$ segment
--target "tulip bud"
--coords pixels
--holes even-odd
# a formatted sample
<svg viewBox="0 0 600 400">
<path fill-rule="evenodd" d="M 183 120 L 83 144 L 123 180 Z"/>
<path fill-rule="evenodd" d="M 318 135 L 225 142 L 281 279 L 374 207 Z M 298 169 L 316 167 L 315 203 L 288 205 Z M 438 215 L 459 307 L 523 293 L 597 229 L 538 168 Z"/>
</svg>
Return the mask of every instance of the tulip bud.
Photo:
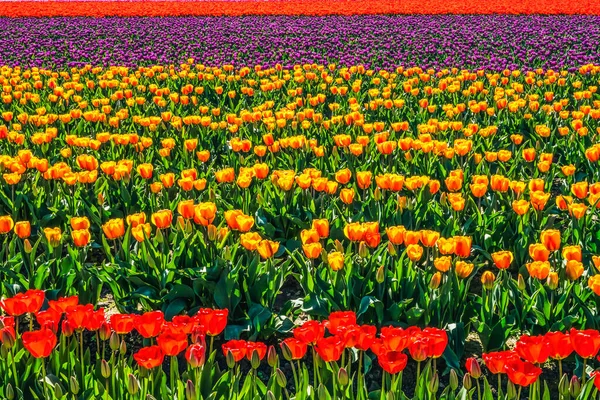
<svg viewBox="0 0 600 400">
<path fill-rule="evenodd" d="M 54 386 L 54 392 L 55 396 L 59 399 L 63 397 L 64 393 L 63 392 L 62 385 L 61 387 L 60 383 L 56 383 Z"/>
<path fill-rule="evenodd" d="M 375 201 L 377 201 L 381 200 L 382 195 L 380 189 L 378 187 L 374 190 L 373 197 Z"/>
<path fill-rule="evenodd" d="M 276 376 L 276 381 L 278 385 L 282 388 L 285 388 L 287 384 L 287 380 L 284 373 L 283 373 L 281 369 L 277 368 L 275 372 Z"/>
<path fill-rule="evenodd" d="M 193 400 L 197 399 L 197 395 L 196 390 L 194 383 L 190 380 L 188 380 L 185 387 L 185 394 L 186 400 Z"/>
<path fill-rule="evenodd" d="M 384 282 L 385 278 L 385 269 L 383 265 L 377 269 L 376 276 L 376 281 L 381 284 L 382 283 Z"/>
<path fill-rule="evenodd" d="M 385 400 L 395 400 L 396 397 L 392 390 L 388 391 L 385 397 Z"/>
<path fill-rule="evenodd" d="M 11 383 L 8 383 L 6 387 L 6 393 L 5 393 L 8 400 L 12 400 L 16 397 L 15 396 L 14 390 Z"/>
<path fill-rule="evenodd" d="M 125 355 L 127 351 L 127 346 L 125 340 L 122 340 L 119 347 L 119 351 L 121 355 Z"/>
<path fill-rule="evenodd" d="M 577 376 L 574 375 L 571 380 L 570 383 L 569 390 L 571 397 L 576 398 L 578 397 L 581 391 L 581 384 Z M 587 371 L 583 371 L 584 375 Z"/>
<path fill-rule="evenodd" d="M 387 245 L 387 249 L 390 256 L 395 256 L 397 253 L 396 247 L 390 242 L 388 241 Z"/>
<path fill-rule="evenodd" d="M 276 400 L 276 398 L 272 391 L 270 389 L 267 393 L 267 399 L 270 400 Z"/>
<path fill-rule="evenodd" d="M 0 346 L 0 358 L 5 359 L 6 359 L 9 353 L 9 349 L 3 346 Z"/>
<path fill-rule="evenodd" d="M 457 390 L 459 383 L 458 375 L 454 369 L 451 369 L 450 372 L 449 383 L 452 390 L 455 391 Z"/>
<path fill-rule="evenodd" d="M 358 250 L 359 255 L 361 258 L 365 258 L 368 257 L 369 253 L 368 249 L 365 242 L 360 242 L 359 247 L 359 252 Z"/>
<path fill-rule="evenodd" d="M 6 349 L 10 349 L 14 346 L 15 342 L 15 338 L 11 332 L 10 333 L 8 329 L 4 329 L 1 334 L 2 346 L 6 348 Z"/>
<path fill-rule="evenodd" d="M 336 251 L 341 252 L 339 253 L 344 253 L 344 248 L 342 243 L 337 239 L 336 239 L 334 243 Z"/>
<path fill-rule="evenodd" d="M 509 380 L 507 386 L 507 395 L 508 399 L 515 399 L 517 395 L 517 392 L 514 384 Z"/>
<path fill-rule="evenodd" d="M 260 355 L 259 357 L 258 351 L 252 351 L 251 360 L 251 366 L 254 370 L 255 369 L 259 368 L 261 360 L 260 359 Z"/>
<path fill-rule="evenodd" d="M 155 235 L 155 239 L 157 243 L 162 244 L 164 241 L 164 237 L 161 229 L 157 229 L 157 231 Z"/>
<path fill-rule="evenodd" d="M 317 389 L 317 398 L 324 399 L 330 397 L 329 394 L 327 390 L 322 383 L 320 383 Z"/>
<path fill-rule="evenodd" d="M 429 288 L 433 290 L 438 289 L 440 285 L 442 276 L 440 272 L 436 272 L 432 277 L 429 284 Z"/>
<path fill-rule="evenodd" d="M 520 273 L 518 276 L 518 286 L 519 290 L 524 291 L 526 289 L 525 282 L 525 281 L 522 275 Z"/>
<path fill-rule="evenodd" d="M 549 273 L 547 280 L 547 284 L 550 290 L 554 290 L 558 287 L 558 283 L 559 277 L 557 272 L 553 271 Z"/>
<path fill-rule="evenodd" d="M 69 382 L 69 387 L 72 394 L 76 395 L 79 393 L 80 389 L 80 387 L 77 379 L 74 375 L 70 377 Z"/>
<path fill-rule="evenodd" d="M 156 398 L 150 394 L 149 393 L 146 397 L 146 400 L 156 400 Z"/>
<path fill-rule="evenodd" d="M 268 349 L 267 359 L 268 365 L 272 368 L 276 367 L 278 363 L 278 356 L 275 347 L 271 345 Z"/>
<path fill-rule="evenodd" d="M 111 335 L 112 332 L 110 327 L 108 323 L 104 322 L 100 327 L 99 332 L 100 339 L 104 341 L 109 339 Z"/>
<path fill-rule="evenodd" d="M 226 357 L 226 363 L 228 367 L 228 368 L 233 369 L 235 366 L 235 359 L 231 351 L 228 351 Z"/>
<path fill-rule="evenodd" d="M 558 388 L 559 392 L 562 396 L 567 397 L 569 396 L 569 381 L 568 377 L 566 373 L 564 373 L 559 382 Z"/>
<path fill-rule="evenodd" d="M 340 385 L 344 386 L 348 385 L 349 381 L 349 378 L 348 373 L 345 368 L 344 369 L 343 367 L 339 369 L 338 374 L 338 381 Z"/>
<path fill-rule="evenodd" d="M 132 395 L 136 395 L 139 391 L 140 389 L 140 385 L 139 381 L 134 375 L 130 373 L 128 376 L 127 387 L 128 393 Z"/>
<path fill-rule="evenodd" d="M 467 391 L 471 389 L 472 388 L 472 384 L 471 375 L 468 373 L 466 373 L 463 378 L 463 386 Z"/>
<path fill-rule="evenodd" d="M 217 229 L 215 225 L 210 224 L 207 228 L 208 238 L 211 241 L 215 241 L 215 240 L 217 236 Z"/>
<path fill-rule="evenodd" d="M 467 360 L 468 366 L 470 366 L 470 374 L 474 379 L 478 379 L 481 377 L 482 373 L 480 365 L 476 358 L 471 358 Z"/>
<path fill-rule="evenodd" d="M 284 341 L 281 345 L 282 351 L 283 356 L 286 361 L 291 361 L 293 357 L 293 355 L 290 348 L 289 347 Z"/>
<path fill-rule="evenodd" d="M 111 370 L 109 365 L 107 361 L 106 360 L 102 360 L 101 365 L 101 375 L 106 379 L 108 379 L 111 375 Z"/>
<path fill-rule="evenodd" d="M 486 271 L 482 274 L 481 281 L 483 286 L 486 290 L 490 290 L 493 288 L 495 280 L 495 275 L 490 271 Z"/>
<path fill-rule="evenodd" d="M 428 384 L 428 390 L 431 394 L 435 394 L 438 392 L 439 384 L 439 377 L 436 371 L 432 376 Z"/>
<path fill-rule="evenodd" d="M 119 337 L 117 336 L 119 335 L 114 332 L 113 332 L 110 337 L 109 342 L 109 347 L 110 347 L 112 351 L 116 351 L 119 349 L 120 341 Z"/>
<path fill-rule="evenodd" d="M 29 240 L 27 239 L 25 239 L 23 245 L 24 245 L 24 249 L 27 254 L 29 254 L 31 253 L 33 249 L 31 244 Z"/>
<path fill-rule="evenodd" d="M 231 261 L 232 255 L 231 250 L 229 246 L 224 247 L 223 258 L 228 261 Z"/>
</svg>

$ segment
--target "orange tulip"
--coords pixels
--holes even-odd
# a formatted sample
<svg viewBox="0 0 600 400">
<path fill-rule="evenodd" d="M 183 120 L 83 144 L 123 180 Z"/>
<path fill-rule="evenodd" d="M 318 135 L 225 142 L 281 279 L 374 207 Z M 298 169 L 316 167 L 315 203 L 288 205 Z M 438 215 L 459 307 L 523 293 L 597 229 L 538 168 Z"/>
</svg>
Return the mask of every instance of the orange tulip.
<svg viewBox="0 0 600 400">
<path fill-rule="evenodd" d="M 313 229 L 305 229 L 301 231 L 301 238 L 302 244 L 309 244 L 319 242 L 320 238 L 318 231 L 316 229 L 312 228 Z"/>
<path fill-rule="evenodd" d="M 159 178 L 162 184 L 165 188 L 169 188 L 173 186 L 174 184 L 175 179 L 175 175 L 172 173 L 167 173 L 159 176 Z"/>
<path fill-rule="evenodd" d="M 420 232 L 421 237 L 420 239 L 422 244 L 427 247 L 434 247 L 440 236 L 439 232 L 432 231 L 428 230 L 423 230 L 421 231 Z"/>
<path fill-rule="evenodd" d="M 179 214 L 185 219 L 190 219 L 194 217 L 195 215 L 195 211 L 194 200 L 186 200 L 184 201 L 180 201 L 178 204 L 177 209 Z"/>
<path fill-rule="evenodd" d="M 60 243 L 62 237 L 62 233 L 60 228 L 56 227 L 57 228 L 44 228 L 43 232 L 46 238 L 46 239 L 52 247 L 57 247 Z"/>
<path fill-rule="evenodd" d="M 565 246 L 562 251 L 562 255 L 564 259 L 569 261 L 571 260 L 575 260 L 581 262 L 582 260 L 582 251 L 581 246 L 577 245 L 571 245 L 569 246 Z"/>
<path fill-rule="evenodd" d="M 256 232 L 248 232 L 241 235 L 240 236 L 240 242 L 244 248 L 250 251 L 253 251 L 257 249 L 260 242 L 263 240 L 260 235 Z"/>
<path fill-rule="evenodd" d="M 327 238 L 329 235 L 329 223 L 327 219 L 316 219 L 312 221 L 312 228 L 316 230 L 317 231 L 320 238 Z"/>
<path fill-rule="evenodd" d="M 437 242 L 438 251 L 443 255 L 449 255 L 454 254 L 456 246 L 456 241 L 452 238 L 440 238 Z"/>
<path fill-rule="evenodd" d="M 572 194 L 576 196 L 577 198 L 582 199 L 586 198 L 588 193 L 588 183 L 584 181 L 583 182 L 579 182 L 571 185 L 571 190 Z"/>
<path fill-rule="evenodd" d="M 328 257 L 328 263 L 330 267 L 333 271 L 339 271 L 343 268 L 345 263 L 344 254 L 340 252 L 336 251 L 335 252 L 329 253 L 327 259 Z"/>
<path fill-rule="evenodd" d="M 356 180 L 359 188 L 362 189 L 366 189 L 370 187 L 371 186 L 372 178 L 372 173 L 369 171 L 361 171 L 356 173 Z"/>
<path fill-rule="evenodd" d="M 10 232 L 13 228 L 14 226 L 14 222 L 11 216 L 0 216 L 0 234 L 6 234 Z"/>
<path fill-rule="evenodd" d="M 18 221 L 14 226 L 14 230 L 18 237 L 22 239 L 25 239 L 31 236 L 31 225 L 29 221 Z"/>
<path fill-rule="evenodd" d="M 145 224 L 146 222 L 146 214 L 142 212 L 140 213 L 131 214 L 126 217 L 126 221 L 128 225 L 129 225 L 133 228 L 141 224 Z"/>
<path fill-rule="evenodd" d="M 411 244 L 407 246 L 406 253 L 409 259 L 414 262 L 420 260 L 423 254 L 423 249 L 420 245 L 416 244 Z"/>
<path fill-rule="evenodd" d="M 434 265 L 435 269 L 441 272 L 448 272 L 452 264 L 452 260 L 451 257 L 447 256 L 441 256 L 443 257 L 436 258 L 434 261 Z"/>
<path fill-rule="evenodd" d="M 566 265 L 565 272 L 568 279 L 573 280 L 580 278 L 584 271 L 584 269 L 583 265 L 580 261 L 574 260 L 569 260 Z"/>
<path fill-rule="evenodd" d="M 90 240 L 90 233 L 88 229 L 81 229 L 79 230 L 73 230 L 71 233 L 72 238 L 75 246 L 79 247 L 83 247 L 89 244 Z"/>
<path fill-rule="evenodd" d="M 302 245 L 303 250 L 307 258 L 311 259 L 315 259 L 319 257 L 321 253 L 322 249 L 322 246 L 320 242 L 315 243 L 307 244 Z"/>
<path fill-rule="evenodd" d="M 343 203 L 348 204 L 348 205 L 353 203 L 355 193 L 353 189 L 349 189 L 345 188 L 340 191 L 340 199 L 341 199 Z"/>
<path fill-rule="evenodd" d="M 277 252 L 279 248 L 279 242 L 272 241 L 268 240 L 263 240 L 258 243 L 257 249 L 260 255 L 263 259 L 267 259 L 273 257 Z"/>
<path fill-rule="evenodd" d="M 516 200 L 512 202 L 512 207 L 515 212 L 519 215 L 523 215 L 527 213 L 531 204 L 528 201 L 524 200 Z"/>
<path fill-rule="evenodd" d="M 335 179 L 338 183 L 343 184 L 347 184 L 350 180 L 352 175 L 350 170 L 346 168 L 338 171 L 335 174 Z"/>
<path fill-rule="evenodd" d="M 514 258 L 512 252 L 508 251 L 500 251 L 491 254 L 493 260 L 498 269 L 507 269 L 513 261 Z"/>
<path fill-rule="evenodd" d="M 458 277 L 462 279 L 465 279 L 470 276 L 474 268 L 474 265 L 461 260 L 457 260 L 455 265 L 455 269 Z"/>
<path fill-rule="evenodd" d="M 80 230 L 89 229 L 90 227 L 90 222 L 88 218 L 86 217 L 72 217 L 70 220 L 70 224 L 72 229 L 75 230 Z"/>
<path fill-rule="evenodd" d="M 573 204 L 569 205 L 569 212 L 574 218 L 578 219 L 582 218 L 585 214 L 587 210 L 587 206 L 585 204 L 577 203 L 578 204 Z"/>
<path fill-rule="evenodd" d="M 150 237 L 152 228 L 150 224 L 148 223 L 140 223 L 134 226 L 132 225 L 131 231 L 132 235 L 138 242 L 142 242 Z"/>
<path fill-rule="evenodd" d="M 545 230 L 541 232 L 540 239 L 546 248 L 551 252 L 558 250 L 560 247 L 561 240 L 560 235 L 560 231 L 553 229 L 551 230 Z"/>
<path fill-rule="evenodd" d="M 123 219 L 117 218 L 119 219 L 112 219 L 106 222 L 102 227 L 104 233 L 108 240 L 114 240 L 121 237 L 125 234 L 125 228 Z"/>
<path fill-rule="evenodd" d="M 204 202 L 200 203 L 194 207 L 194 221 L 195 223 L 203 226 L 207 226 L 213 223 L 216 215 L 217 209 L 215 204 L 211 202 Z"/>
<path fill-rule="evenodd" d="M 535 210 L 542 211 L 550 197 L 550 193 L 545 193 L 541 191 L 535 191 L 530 193 L 530 200 Z"/>
<path fill-rule="evenodd" d="M 151 179 L 153 175 L 153 165 L 151 164 L 145 163 L 147 164 L 142 164 L 138 165 L 137 170 L 138 174 L 144 179 Z M 163 176 L 164 175 L 161 175 L 161 181 Z M 166 184 L 165 187 L 167 187 Z"/>
<path fill-rule="evenodd" d="M 534 148 L 528 148 L 523 150 L 523 158 L 528 162 L 532 162 L 536 157 L 536 152 Z"/>
<path fill-rule="evenodd" d="M 550 263 L 547 261 L 535 261 L 531 263 L 525 265 L 531 277 L 541 280 L 545 280 L 548 276 L 550 272 Z"/>
<path fill-rule="evenodd" d="M 344 233 L 347 238 L 352 241 L 360 241 L 364 238 L 366 231 L 366 227 L 362 224 L 358 222 L 348 223 L 344 228 Z"/>
<path fill-rule="evenodd" d="M 404 232 L 407 230 L 402 226 L 392 226 L 387 228 L 386 229 L 386 233 L 390 242 L 395 245 L 400 245 L 403 243 L 404 239 Z"/>
<path fill-rule="evenodd" d="M 588 280 L 588 286 L 596 295 L 600 296 L 600 274 L 595 274 L 597 275 L 591 276 Z"/>
<path fill-rule="evenodd" d="M 455 254 L 460 257 L 464 258 L 469 257 L 471 251 L 472 239 L 471 237 L 461 236 L 454 236 L 455 246 Z"/>
<path fill-rule="evenodd" d="M 168 228 L 172 224 L 173 216 L 171 210 L 166 209 L 164 210 L 160 210 L 156 212 L 151 215 L 151 222 L 159 229 L 163 229 Z"/>
</svg>

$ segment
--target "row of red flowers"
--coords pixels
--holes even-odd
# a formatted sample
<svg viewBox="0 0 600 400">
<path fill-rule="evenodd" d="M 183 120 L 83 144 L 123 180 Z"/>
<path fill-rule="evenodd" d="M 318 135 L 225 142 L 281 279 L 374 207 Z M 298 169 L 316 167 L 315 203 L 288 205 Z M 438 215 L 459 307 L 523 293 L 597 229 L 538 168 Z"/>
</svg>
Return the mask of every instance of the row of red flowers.
<svg viewBox="0 0 600 400">
<path fill-rule="evenodd" d="M 203 365 L 207 351 L 205 337 L 220 336 L 227 324 L 228 310 L 200 309 L 195 316 L 180 315 L 167 322 L 162 311 L 147 312 L 141 315 L 125 314 L 114 314 L 107 317 L 103 308 L 96 309 L 91 305 L 81 305 L 75 296 L 46 301 L 44 290 L 30 290 L 0 301 L 0 306 L 7 315 L 0 317 L 0 338 L 4 346 L 12 347 L 18 338 L 18 318 L 26 313 L 35 318 L 40 327 L 36 331 L 30 323 L 30 330 L 20 335 L 23 345 L 34 358 L 45 358 L 50 356 L 57 344 L 59 332 L 68 337 L 85 330 L 96 332 L 100 339 L 119 342 L 119 335 L 126 335 L 134 331 L 157 344 L 141 348 L 132 356 L 140 367 L 151 369 L 161 366 L 165 356 L 175 357 L 184 352 L 189 365 L 194 369 Z M 338 362 L 346 350 L 353 348 L 359 351 L 372 351 L 382 369 L 393 375 L 403 371 L 408 361 L 408 354 L 417 363 L 442 357 L 448 344 L 447 331 L 438 328 L 400 327 L 382 327 L 379 331 L 375 326 L 358 324 L 356 314 L 351 311 L 332 312 L 326 321 L 307 321 L 293 330 L 293 336 L 282 341 L 281 346 L 284 358 L 291 361 L 303 359 L 310 347 L 325 362 Z M 542 371 L 540 366 L 551 359 L 558 361 L 562 373 L 562 361 L 574 352 L 586 362 L 598 356 L 600 349 L 600 333 L 596 330 L 582 330 L 572 329 L 567 333 L 553 332 L 537 336 L 522 335 L 513 349 L 483 354 L 482 359 L 491 374 L 506 374 L 513 385 L 528 386 L 537 380 Z M 263 343 L 240 340 L 230 340 L 222 345 L 223 356 L 236 363 L 244 359 L 260 361 L 276 349 Z M 471 377 L 478 379 L 482 371 L 476 358 L 469 358 L 465 366 Z"/>
<path fill-rule="evenodd" d="M 139 1 L 128 2 L 116 1 L 97 2 L 91 1 L 57 2 L 22 1 L 1 2 L 0 16 L 17 17 L 90 16 L 94 17 L 115 16 L 176 16 L 189 15 L 204 16 L 277 15 L 353 15 L 394 14 L 574 14 L 600 15 L 600 3 L 589 1 L 573 2 L 566 0 L 529 0 L 516 2 L 508 0 L 482 1 L 474 0 L 459 2 L 451 2 L 440 0 L 412 0 L 394 1 L 372 0 L 365 1 L 351 0 L 335 1 L 299 0 L 258 1 L 247 0 L 234 2 L 212 1 L 190 2 L 168 1 L 145 2 Z"/>
</svg>

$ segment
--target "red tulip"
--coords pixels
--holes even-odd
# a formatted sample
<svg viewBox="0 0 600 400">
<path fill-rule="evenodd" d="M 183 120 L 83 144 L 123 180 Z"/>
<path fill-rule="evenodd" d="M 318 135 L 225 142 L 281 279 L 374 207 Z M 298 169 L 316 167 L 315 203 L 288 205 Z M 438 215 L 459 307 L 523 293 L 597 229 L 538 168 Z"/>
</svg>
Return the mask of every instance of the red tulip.
<svg viewBox="0 0 600 400">
<path fill-rule="evenodd" d="M 57 300 L 51 300 L 48 302 L 49 308 L 53 309 L 58 312 L 65 313 L 69 307 L 73 307 L 79 304 L 79 300 L 77 296 L 72 296 L 68 297 L 62 297 Z"/>
<path fill-rule="evenodd" d="M 410 343 L 408 347 L 410 355 L 414 360 L 418 362 L 423 361 L 429 356 L 427 352 L 429 347 L 429 339 L 426 337 L 419 337 L 411 343 Z"/>
<path fill-rule="evenodd" d="M 188 339 L 186 334 L 181 334 L 163 333 L 157 337 L 157 343 L 161 350 L 164 355 L 169 356 L 176 356 L 187 348 L 188 344 Z"/>
<path fill-rule="evenodd" d="M 19 316 L 26 313 L 35 313 L 40 310 L 43 304 L 45 296 L 44 291 L 40 290 L 31 290 L 31 289 L 26 292 L 17 294 L 11 298 L 4 299 L 0 301 L 0 307 L 8 314 L 14 316 Z"/>
<path fill-rule="evenodd" d="M 151 338 L 157 336 L 161 331 L 163 325 L 165 321 L 164 318 L 164 314 L 160 311 L 151 311 L 153 312 L 148 312 L 136 317 L 134 321 L 134 326 L 137 331 L 145 338 Z"/>
<path fill-rule="evenodd" d="M 225 328 L 227 324 L 228 310 L 226 309 L 221 310 L 215 309 L 200 309 L 195 317 L 200 324 L 203 325 L 206 332 L 209 336 L 216 336 L 222 333 Z"/>
<path fill-rule="evenodd" d="M 366 351 L 370 348 L 372 343 L 375 338 L 378 329 L 374 326 L 367 325 L 363 325 L 358 327 L 358 334 L 355 343 L 354 347 L 362 351 Z"/>
<path fill-rule="evenodd" d="M 378 355 L 377 359 L 379 364 L 383 370 L 391 374 L 396 374 L 404 370 L 407 364 L 408 359 L 407 355 L 400 351 L 388 351 L 382 353 Z"/>
<path fill-rule="evenodd" d="M 596 388 L 596 389 L 600 391 L 600 378 L 598 378 L 598 375 L 600 375 L 600 371 L 595 371 L 590 374 L 590 378 L 593 379 L 593 383 Z"/>
<path fill-rule="evenodd" d="M 576 353 L 583 358 L 591 358 L 596 356 L 600 348 L 600 334 L 598 331 L 590 329 L 586 330 L 578 330 L 571 328 L 569 335 L 571 340 L 572 346 Z"/>
<path fill-rule="evenodd" d="M 151 346 L 149 347 L 145 347 L 136 352 L 133 356 L 137 363 L 142 367 L 148 369 L 152 369 L 161 365 L 164 359 L 164 355 L 161 350 L 159 346 Z"/>
<path fill-rule="evenodd" d="M 89 331 L 95 331 L 99 330 L 102 325 L 107 321 L 104 314 L 104 309 L 100 309 L 89 313 L 87 319 L 84 324 L 84 327 Z"/>
<path fill-rule="evenodd" d="M 382 340 L 385 347 L 391 351 L 401 351 L 405 349 L 409 343 L 409 337 L 406 332 L 406 331 L 401 328 L 397 327 L 382 327 L 380 336 Z"/>
<path fill-rule="evenodd" d="M 255 351 L 257 353 L 260 360 L 261 360 L 265 357 L 267 352 L 267 345 L 261 342 L 247 342 L 247 346 L 246 355 L 247 359 L 251 362 L 253 354 Z"/>
<path fill-rule="evenodd" d="M 324 337 L 324 325 L 317 321 L 312 320 L 304 323 L 300 326 L 294 329 L 293 334 L 295 338 L 300 340 L 307 344 L 315 344 L 316 342 Z"/>
<path fill-rule="evenodd" d="M 545 336 L 549 346 L 550 350 L 550 357 L 557 360 L 561 360 L 566 358 L 574 351 L 570 336 L 561 332 L 548 332 Z"/>
<path fill-rule="evenodd" d="M 505 365 L 509 362 L 519 359 L 518 355 L 513 351 L 500 351 L 498 352 L 492 352 L 484 354 L 482 357 L 486 366 L 492 374 L 498 374 L 505 373 Z"/>
<path fill-rule="evenodd" d="M 351 325 L 356 325 L 356 314 L 351 311 L 340 311 L 336 312 L 332 312 L 329 316 L 329 320 L 324 323 L 330 333 L 334 335 L 338 334 L 338 328 Z"/>
<path fill-rule="evenodd" d="M 58 330 L 60 321 L 62 314 L 53 309 L 50 308 L 44 311 L 40 311 L 35 314 L 37 322 L 39 323 L 42 328 L 47 328 L 52 330 L 55 334 Z"/>
<path fill-rule="evenodd" d="M 241 360 L 246 356 L 247 350 L 247 342 L 243 340 L 230 340 L 222 345 L 222 349 L 225 356 L 229 353 L 233 355 L 235 362 L 239 362 Z"/>
<path fill-rule="evenodd" d="M 135 315 L 131 314 L 114 314 L 110 316 L 110 323 L 114 331 L 118 334 L 128 334 L 133 330 L 134 326 L 135 319 Z"/>
<path fill-rule="evenodd" d="M 92 304 L 87 305 L 79 305 L 73 306 L 68 308 L 66 312 L 66 320 L 72 329 L 79 331 L 85 329 L 85 324 L 94 312 Z"/>
<path fill-rule="evenodd" d="M 518 360 L 514 360 L 507 363 L 505 367 L 505 372 L 507 373 L 508 377 L 513 384 L 523 386 L 528 386 L 536 381 L 542 372 L 541 368 L 539 368 L 530 362 Z"/>
<path fill-rule="evenodd" d="M 56 345 L 57 341 L 57 336 L 49 329 L 43 328 L 40 330 L 27 332 L 23 333 L 22 338 L 23 345 L 30 353 L 34 358 L 44 358 L 49 356 Z"/>
<path fill-rule="evenodd" d="M 546 362 L 550 355 L 550 347 L 545 336 L 531 336 L 523 335 L 516 344 L 515 348 L 515 352 L 523 359 L 534 364 L 542 364 Z"/>
<path fill-rule="evenodd" d="M 426 328 L 422 331 L 422 335 L 427 336 L 428 338 L 429 347 L 427 351 L 429 357 L 434 358 L 438 358 L 442 356 L 447 346 L 448 342 L 448 337 L 446 331 L 442 329 L 434 328 Z"/>
<path fill-rule="evenodd" d="M 466 360 L 466 365 L 465 365 L 468 372 L 473 378 L 477 379 L 482 376 L 481 375 L 481 369 L 478 361 L 475 357 L 471 357 Z"/>
<path fill-rule="evenodd" d="M 344 349 L 345 349 L 344 342 L 340 337 L 335 336 L 331 336 L 331 337 L 319 339 L 316 344 L 315 349 L 319 356 L 326 362 L 337 361 L 341 356 Z"/>
<path fill-rule="evenodd" d="M 197 368 L 203 365 L 205 361 L 206 347 L 203 343 L 195 343 L 188 347 L 185 354 L 186 359 L 192 368 Z"/>
<path fill-rule="evenodd" d="M 284 344 L 289 349 L 291 354 L 292 360 L 298 360 L 304 357 L 307 351 L 307 345 L 304 341 L 294 338 L 288 338 L 283 341 L 281 345 L 283 348 Z"/>
</svg>

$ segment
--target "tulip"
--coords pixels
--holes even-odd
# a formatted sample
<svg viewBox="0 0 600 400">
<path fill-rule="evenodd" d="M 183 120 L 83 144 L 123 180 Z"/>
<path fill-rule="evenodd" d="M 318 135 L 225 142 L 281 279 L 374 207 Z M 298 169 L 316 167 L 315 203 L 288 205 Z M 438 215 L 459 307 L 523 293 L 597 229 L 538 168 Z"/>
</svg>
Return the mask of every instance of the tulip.
<svg viewBox="0 0 600 400">
<path fill-rule="evenodd" d="M 13 228 L 15 224 L 11 216 L 0 216 L 0 234 L 5 234 L 10 232 Z"/>
<path fill-rule="evenodd" d="M 20 221 L 15 224 L 14 229 L 15 232 L 20 239 L 25 239 L 30 237 L 31 233 L 31 226 L 30 222 L 26 221 Z"/>
<path fill-rule="evenodd" d="M 154 225 L 159 229 L 165 229 L 171 226 L 173 218 L 171 210 L 161 210 L 156 212 L 151 215 L 151 220 Z"/>
<path fill-rule="evenodd" d="M 508 251 L 500 251 L 491 254 L 493 260 L 497 268 L 502 270 L 503 269 L 507 269 L 513 261 L 514 259 L 512 252 Z"/>
<path fill-rule="evenodd" d="M 552 229 L 553 230 L 545 230 L 541 232 L 540 239 L 541 241 L 547 249 L 551 252 L 558 250 L 560 247 L 561 238 L 560 237 L 560 231 Z"/>
<path fill-rule="evenodd" d="M 74 244 L 78 247 L 84 247 L 89 244 L 90 240 L 90 231 L 87 229 L 81 229 L 79 230 L 75 230 L 71 232 L 71 234 Z"/>
<path fill-rule="evenodd" d="M 125 234 L 125 228 L 123 219 L 117 218 L 119 219 L 112 219 L 106 222 L 102 227 L 104 233 L 108 240 L 114 240 L 121 237 Z"/>
<path fill-rule="evenodd" d="M 31 331 L 23 333 L 22 338 L 23 345 L 34 358 L 44 358 L 49 357 L 57 342 L 57 338 L 53 331 L 43 327 L 41 330 L 35 331 Z"/>
<path fill-rule="evenodd" d="M 132 356 L 138 364 L 144 368 L 148 369 L 152 369 L 162 365 L 164 359 L 164 355 L 161 350 L 159 346 L 151 346 L 142 348 Z"/>
</svg>

